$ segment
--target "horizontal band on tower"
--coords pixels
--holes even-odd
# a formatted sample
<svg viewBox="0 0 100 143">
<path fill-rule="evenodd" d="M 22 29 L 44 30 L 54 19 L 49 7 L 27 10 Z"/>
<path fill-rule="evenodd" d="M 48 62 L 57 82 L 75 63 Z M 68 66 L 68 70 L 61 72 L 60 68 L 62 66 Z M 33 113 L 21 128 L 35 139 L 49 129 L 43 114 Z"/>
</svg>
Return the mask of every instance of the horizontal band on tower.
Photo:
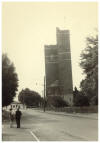
<svg viewBox="0 0 100 143">
<path fill-rule="evenodd" d="M 59 56 L 61 54 L 71 53 L 69 52 L 62 52 L 60 53 L 58 51 Z"/>
<path fill-rule="evenodd" d="M 46 58 L 51 57 L 58 57 L 58 55 L 52 55 L 48 56 L 45 56 Z"/>
<path fill-rule="evenodd" d="M 62 59 L 64 60 L 59 60 L 59 62 L 57 61 L 46 62 L 46 64 L 49 63 L 57 63 L 65 61 L 71 61 L 71 59 Z"/>
</svg>

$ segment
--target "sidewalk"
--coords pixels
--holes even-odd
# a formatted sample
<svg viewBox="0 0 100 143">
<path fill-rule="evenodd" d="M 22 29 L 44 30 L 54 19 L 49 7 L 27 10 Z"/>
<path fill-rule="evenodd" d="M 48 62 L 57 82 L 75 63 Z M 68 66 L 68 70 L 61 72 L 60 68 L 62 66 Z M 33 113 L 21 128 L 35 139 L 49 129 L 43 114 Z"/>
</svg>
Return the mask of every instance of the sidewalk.
<svg viewBox="0 0 100 143">
<path fill-rule="evenodd" d="M 98 113 L 72 113 L 62 112 L 52 111 L 46 110 L 45 112 L 49 114 L 53 114 L 67 116 L 76 117 L 85 118 L 89 119 L 98 120 Z M 42 110 L 38 109 L 37 108 L 38 111 L 43 112 Z"/>
<path fill-rule="evenodd" d="M 2 141 L 36 141 L 32 136 L 29 131 L 29 130 L 23 127 L 19 128 L 18 127 L 17 129 L 15 124 L 13 128 L 10 128 L 9 123 L 5 123 L 4 125 L 3 123 L 2 137 Z"/>
</svg>

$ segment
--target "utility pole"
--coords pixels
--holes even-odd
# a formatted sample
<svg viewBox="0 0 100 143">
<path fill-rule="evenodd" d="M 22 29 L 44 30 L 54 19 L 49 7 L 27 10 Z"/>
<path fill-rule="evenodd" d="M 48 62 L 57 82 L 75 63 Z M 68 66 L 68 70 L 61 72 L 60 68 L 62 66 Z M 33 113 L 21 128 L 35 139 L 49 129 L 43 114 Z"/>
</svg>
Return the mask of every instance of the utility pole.
<svg viewBox="0 0 100 143">
<path fill-rule="evenodd" d="M 45 111 L 45 100 L 46 98 L 45 99 L 46 95 L 46 88 L 45 79 L 45 75 L 44 77 L 44 113 Z"/>
</svg>

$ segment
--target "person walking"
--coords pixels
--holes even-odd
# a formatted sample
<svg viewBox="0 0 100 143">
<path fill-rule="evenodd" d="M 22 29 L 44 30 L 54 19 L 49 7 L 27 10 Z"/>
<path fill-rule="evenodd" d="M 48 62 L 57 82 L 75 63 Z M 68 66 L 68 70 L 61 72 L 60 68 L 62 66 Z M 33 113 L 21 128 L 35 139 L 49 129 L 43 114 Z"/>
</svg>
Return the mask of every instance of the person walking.
<svg viewBox="0 0 100 143">
<path fill-rule="evenodd" d="M 15 114 L 12 108 L 10 110 L 10 128 L 14 127 L 13 126 L 14 121 L 15 117 Z"/>
<path fill-rule="evenodd" d="M 18 128 L 20 128 L 20 121 L 22 114 L 20 110 L 19 111 L 19 107 L 16 112 L 16 116 L 15 114 L 16 118 L 17 129 Z"/>
</svg>

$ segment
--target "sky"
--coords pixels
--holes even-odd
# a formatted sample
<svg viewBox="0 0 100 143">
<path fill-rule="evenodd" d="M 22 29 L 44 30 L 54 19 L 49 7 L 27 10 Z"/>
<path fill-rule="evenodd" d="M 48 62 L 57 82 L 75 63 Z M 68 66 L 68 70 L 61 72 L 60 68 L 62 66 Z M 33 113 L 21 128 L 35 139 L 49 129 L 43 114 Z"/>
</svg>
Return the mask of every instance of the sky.
<svg viewBox="0 0 100 143">
<path fill-rule="evenodd" d="M 44 89 L 43 84 L 43 79 L 45 74 L 44 69 L 44 45 L 50 45 L 48 44 L 56 45 L 56 26 L 63 30 L 65 29 L 70 30 L 70 43 L 71 47 L 72 67 L 73 87 L 79 87 L 81 81 L 84 77 L 83 72 L 79 65 L 80 61 L 80 56 L 81 52 L 85 49 L 86 45 L 86 37 L 95 34 L 95 31 L 98 27 L 98 6 L 97 2 L 3 2 L 2 5 L 2 52 L 7 54 L 9 58 L 14 64 L 16 71 L 18 75 L 19 82 L 18 93 L 23 89 L 28 88 L 36 91 L 42 94 L 42 90 Z"/>
</svg>

